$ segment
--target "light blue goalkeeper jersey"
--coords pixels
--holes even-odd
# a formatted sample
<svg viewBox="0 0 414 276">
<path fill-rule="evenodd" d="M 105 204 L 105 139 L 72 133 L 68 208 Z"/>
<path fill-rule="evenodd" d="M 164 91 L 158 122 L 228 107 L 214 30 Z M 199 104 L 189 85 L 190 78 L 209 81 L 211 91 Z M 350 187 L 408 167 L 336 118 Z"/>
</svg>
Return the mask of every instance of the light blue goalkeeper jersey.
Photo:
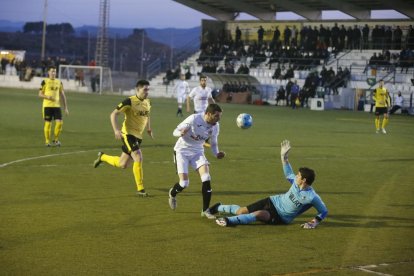
<svg viewBox="0 0 414 276">
<path fill-rule="evenodd" d="M 319 196 L 311 186 L 301 191 L 295 180 L 295 175 L 289 163 L 288 163 L 283 166 L 284 173 L 287 180 L 292 184 L 290 188 L 287 193 L 270 196 L 270 198 L 276 209 L 281 219 L 286 223 L 290 223 L 293 219 L 301 214 L 313 206 L 318 212 L 317 216 L 321 221 L 327 216 L 328 211 L 324 203 Z"/>
</svg>

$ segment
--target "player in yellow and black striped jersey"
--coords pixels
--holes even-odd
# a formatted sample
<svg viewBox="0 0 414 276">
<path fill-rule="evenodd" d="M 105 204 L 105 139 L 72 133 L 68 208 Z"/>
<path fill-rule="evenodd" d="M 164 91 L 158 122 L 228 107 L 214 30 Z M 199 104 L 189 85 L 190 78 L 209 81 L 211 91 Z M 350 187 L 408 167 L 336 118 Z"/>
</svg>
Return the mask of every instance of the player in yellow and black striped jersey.
<svg viewBox="0 0 414 276">
<path fill-rule="evenodd" d="M 384 86 L 384 81 L 380 79 L 379 86 L 375 91 L 373 95 L 373 99 L 375 102 L 375 121 L 376 133 L 380 133 L 380 125 L 381 127 L 381 133 L 386 134 L 385 126 L 386 127 L 388 123 L 388 108 L 390 105 L 390 98 L 389 94 L 387 90 Z M 381 125 L 381 123 L 380 116 L 383 115 L 383 120 Z"/>
<path fill-rule="evenodd" d="M 94 167 L 97 168 L 103 161 L 115 167 L 126 168 L 133 162 L 133 173 L 137 189 L 137 196 L 148 196 L 143 185 L 142 154 L 141 149 L 142 135 L 146 127 L 147 129 L 147 133 L 153 138 L 150 122 L 150 114 L 151 104 L 149 99 L 147 98 L 150 84 L 147 80 L 139 80 L 136 85 L 136 94 L 126 99 L 118 105 L 116 109 L 111 114 L 111 123 L 116 139 L 120 139 L 123 143 L 121 156 L 111 156 L 99 151 L 98 156 L 94 163 Z M 118 116 L 123 112 L 125 117 L 122 125 L 122 129 L 119 128 L 117 121 Z"/>
<path fill-rule="evenodd" d="M 44 121 L 44 129 L 45 143 L 47 147 L 51 147 L 51 137 L 52 121 L 55 121 L 54 133 L 54 137 L 52 145 L 56 146 L 60 146 L 59 136 L 62 130 L 63 123 L 61 107 L 62 102 L 66 116 L 69 114 L 66 97 L 64 91 L 62 83 L 59 79 L 56 79 L 56 67 L 52 66 L 48 70 L 48 78 L 44 79 L 41 84 L 39 91 L 39 97 L 43 99 L 43 103 L 42 110 Z"/>
</svg>

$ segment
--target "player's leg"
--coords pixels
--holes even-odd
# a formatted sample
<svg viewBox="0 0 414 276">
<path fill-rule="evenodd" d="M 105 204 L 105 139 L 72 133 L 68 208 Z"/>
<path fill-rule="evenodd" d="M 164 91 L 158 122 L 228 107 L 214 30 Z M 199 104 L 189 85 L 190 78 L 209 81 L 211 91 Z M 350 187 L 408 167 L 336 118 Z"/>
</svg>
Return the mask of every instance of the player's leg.
<svg viewBox="0 0 414 276">
<path fill-rule="evenodd" d="M 178 173 L 179 178 L 179 182 L 175 183 L 173 187 L 169 189 L 169 205 L 172 210 L 175 210 L 177 207 L 177 200 L 176 198 L 177 194 L 181 193 L 185 188 L 189 186 L 189 181 L 188 174 L 186 173 Z"/>
<path fill-rule="evenodd" d="M 169 204 L 171 209 L 175 210 L 177 206 L 177 201 L 176 197 L 178 193 L 182 192 L 185 188 L 189 186 L 189 182 L 188 171 L 189 162 L 186 156 L 185 156 L 179 152 L 174 152 L 174 162 L 176 166 L 176 171 L 178 175 L 179 179 L 179 182 L 175 183 L 173 187 L 169 189 Z"/>
<path fill-rule="evenodd" d="M 53 108 L 53 114 L 55 121 L 54 134 L 54 138 L 53 142 L 54 146 L 61 146 L 59 139 L 60 134 L 62 131 L 63 126 L 62 113 L 60 108 Z"/>
<path fill-rule="evenodd" d="M 177 111 L 176 116 L 180 116 L 179 115 L 182 117 L 183 116 L 182 109 L 183 99 L 182 97 L 178 97 L 177 101 L 178 105 L 178 107 Z"/>
<path fill-rule="evenodd" d="M 62 130 L 63 125 L 63 121 L 61 120 L 55 120 L 54 135 L 54 140 L 53 142 L 55 146 L 60 146 L 61 144 L 59 140 L 59 136 Z"/>
<path fill-rule="evenodd" d="M 375 124 L 376 132 L 379 133 L 380 129 L 380 118 L 379 113 L 377 116 L 377 112 L 376 110 L 375 119 Z"/>
<path fill-rule="evenodd" d="M 104 152 L 99 152 L 98 155 L 98 159 L 95 160 L 94 165 L 95 168 L 98 167 L 101 162 L 104 162 L 112 166 L 120 168 L 126 168 L 127 160 L 128 159 L 130 158 L 127 154 L 123 153 L 122 154 L 120 158 L 119 156 L 113 156 L 106 154 L 102 153 Z M 121 158 L 122 156 L 122 163 L 121 165 Z"/>
<path fill-rule="evenodd" d="M 225 221 L 227 225 L 222 225 L 223 223 L 221 220 L 216 223 L 222 226 L 236 225 L 239 224 L 248 224 L 258 220 L 265 222 L 269 221 L 271 216 L 269 211 L 271 207 L 271 203 L 270 198 L 265 198 L 248 205 L 249 206 L 238 208 L 236 211 L 235 209 L 231 210 L 233 214 L 236 214 L 236 216 L 228 217 L 226 221 Z"/>
<path fill-rule="evenodd" d="M 238 215 L 236 214 L 241 214 L 243 213 L 238 213 L 238 210 L 241 209 L 243 209 L 238 205 L 233 204 L 229 205 L 221 204 L 215 208 L 210 207 L 210 211 L 211 210 L 213 214 L 217 212 L 225 213 L 229 214 Z M 247 207 L 242 207 L 245 208 Z"/>
<path fill-rule="evenodd" d="M 133 174 L 134 176 L 137 189 L 137 195 L 144 196 L 148 196 L 148 195 L 145 191 L 145 190 L 143 182 L 143 170 L 142 166 L 143 158 L 142 153 L 140 149 L 137 150 L 132 152 L 131 151 L 131 156 L 134 162 L 133 163 Z"/>
<path fill-rule="evenodd" d="M 387 126 L 389 119 L 388 113 L 386 111 L 383 115 L 382 127 L 382 131 L 385 135 L 386 133 L 385 127 Z"/>
<path fill-rule="evenodd" d="M 48 148 L 49 147 L 51 146 L 50 141 L 50 137 L 51 133 L 52 123 L 51 121 L 45 120 L 44 123 L 44 130 L 45 144 Z"/>
<path fill-rule="evenodd" d="M 52 118 L 51 109 L 47 107 L 45 107 L 44 109 L 43 107 L 42 113 L 44 121 L 44 126 L 43 130 L 45 139 L 45 145 L 48 147 L 50 147 L 50 139 L 52 124 Z"/>
<path fill-rule="evenodd" d="M 205 164 L 198 168 L 198 173 L 199 173 L 202 184 L 203 207 L 203 211 L 207 210 L 210 204 L 212 192 L 211 185 L 211 177 L 209 173 L 209 168 L 208 164 Z"/>
<path fill-rule="evenodd" d="M 266 210 L 259 210 L 252 213 L 244 214 L 239 215 L 235 216 L 220 218 L 216 220 L 216 223 L 221 226 L 228 226 L 243 225 L 252 223 L 258 220 L 264 222 L 268 222 L 270 218 L 270 213 Z"/>
</svg>

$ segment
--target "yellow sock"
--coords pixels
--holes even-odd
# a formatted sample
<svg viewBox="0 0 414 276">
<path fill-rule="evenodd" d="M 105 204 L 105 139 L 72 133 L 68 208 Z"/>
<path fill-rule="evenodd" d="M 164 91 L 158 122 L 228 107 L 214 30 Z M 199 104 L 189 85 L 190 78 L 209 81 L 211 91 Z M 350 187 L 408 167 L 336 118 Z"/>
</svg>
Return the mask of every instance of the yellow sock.
<svg viewBox="0 0 414 276">
<path fill-rule="evenodd" d="M 101 159 L 103 161 L 115 167 L 120 167 L 119 163 L 120 159 L 120 157 L 116 156 L 111 156 L 106 154 L 102 154 Z"/>
<path fill-rule="evenodd" d="M 50 121 L 45 121 L 44 126 L 44 130 L 45 142 L 46 144 L 50 144 L 50 138 L 51 130 L 51 126 L 52 126 Z"/>
<path fill-rule="evenodd" d="M 137 191 L 143 190 L 144 189 L 143 180 L 143 175 L 142 162 L 134 162 L 133 165 L 133 172 L 137 188 Z"/>
<path fill-rule="evenodd" d="M 386 117 L 385 116 L 382 122 L 382 127 L 384 130 L 387 125 L 389 120 L 387 117 Z"/>
<path fill-rule="evenodd" d="M 55 121 L 54 136 L 54 141 L 58 141 L 59 136 L 62 130 L 63 125 L 63 121 L 57 120 L 59 121 Z"/>
<path fill-rule="evenodd" d="M 381 119 L 377 118 L 375 120 L 375 125 L 377 130 L 381 129 L 380 128 L 380 120 Z"/>
</svg>

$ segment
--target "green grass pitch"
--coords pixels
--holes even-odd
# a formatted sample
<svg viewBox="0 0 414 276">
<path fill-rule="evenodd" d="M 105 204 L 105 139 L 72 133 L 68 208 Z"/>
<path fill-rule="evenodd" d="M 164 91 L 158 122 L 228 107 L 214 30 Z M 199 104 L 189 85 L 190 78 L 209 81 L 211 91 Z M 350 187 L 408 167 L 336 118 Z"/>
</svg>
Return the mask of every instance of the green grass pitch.
<svg viewBox="0 0 414 276">
<path fill-rule="evenodd" d="M 287 226 L 255 225 L 221 228 L 212 221 L 201 217 L 201 187 L 199 178 L 194 172 L 190 173 L 190 186 L 178 198 L 178 209 L 172 212 L 168 205 L 168 190 L 177 179 L 172 156 L 175 140 L 171 132 L 182 119 L 175 117 L 176 103 L 174 99 L 152 99 L 152 123 L 155 139 L 145 136 L 142 146 L 144 157 L 144 182 L 150 198 L 136 198 L 131 167 L 125 170 L 113 168 L 104 163 L 96 169 L 91 166 L 99 150 L 116 155 L 120 154 L 120 142 L 115 140 L 108 116 L 124 96 L 67 93 L 70 115 L 65 117 L 60 148 L 44 148 L 41 102 L 36 91 L 0 88 L 0 275 L 189 275 L 366 275 L 363 269 L 393 275 L 414 275 L 414 122 L 412 116 L 396 115 L 391 117 L 387 135 L 375 134 L 373 114 L 363 112 L 294 110 L 284 107 L 220 104 L 224 108 L 219 139 L 220 149 L 228 153 L 224 160 L 215 160 L 207 148 L 206 155 L 211 163 L 213 195 L 212 202 L 233 203 L 243 206 L 276 193 L 286 192 L 290 184 L 284 179 L 279 157 L 280 141 L 290 139 L 292 146 L 290 161 L 295 171 L 300 165 L 314 168 L 317 175 L 314 187 L 330 209 L 327 219 L 316 230 L 303 230 L 298 226 L 315 215 L 313 208 Z M 234 120 L 241 112 L 252 114 L 254 122 L 253 127 L 247 130 L 238 129 Z"/>
</svg>

